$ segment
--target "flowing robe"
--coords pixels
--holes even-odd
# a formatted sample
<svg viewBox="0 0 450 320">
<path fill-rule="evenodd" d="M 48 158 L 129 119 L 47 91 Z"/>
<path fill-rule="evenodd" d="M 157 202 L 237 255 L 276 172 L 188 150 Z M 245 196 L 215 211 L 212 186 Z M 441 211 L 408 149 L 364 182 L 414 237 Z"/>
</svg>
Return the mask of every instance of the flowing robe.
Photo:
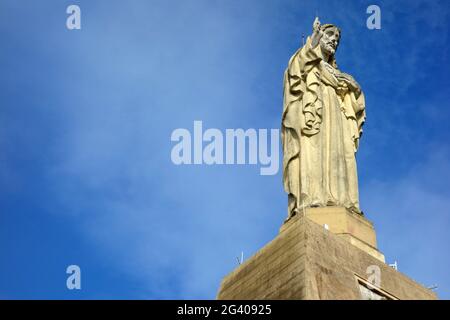
<svg viewBox="0 0 450 320">
<path fill-rule="evenodd" d="M 355 155 L 359 142 L 365 117 L 365 106 L 364 97 L 361 91 L 342 90 L 335 75 L 340 73 L 335 64 L 334 60 L 329 64 L 323 60 L 320 51 L 320 44 L 312 49 L 311 38 L 307 38 L 307 43 L 292 56 L 284 76 L 284 99 L 281 136 L 283 145 L 283 180 L 285 190 L 288 194 L 288 217 L 307 207 L 334 206 L 342 206 L 350 209 L 355 212 L 361 213 L 359 206 L 357 171 Z"/>
</svg>

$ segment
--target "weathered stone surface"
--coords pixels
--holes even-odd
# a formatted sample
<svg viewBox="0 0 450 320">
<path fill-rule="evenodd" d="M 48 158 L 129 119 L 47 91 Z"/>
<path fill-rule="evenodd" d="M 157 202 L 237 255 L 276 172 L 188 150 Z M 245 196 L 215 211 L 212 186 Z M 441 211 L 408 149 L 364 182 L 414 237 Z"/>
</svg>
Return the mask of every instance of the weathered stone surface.
<svg viewBox="0 0 450 320">
<path fill-rule="evenodd" d="M 250 259 L 245 262 L 223 280 L 219 295 L 219 299 L 283 299 L 280 293 L 288 287 L 291 289 L 283 295 L 290 296 L 295 292 L 296 296 L 303 295 L 304 265 L 306 251 L 304 238 L 305 234 L 301 227 L 281 234 L 259 251 Z"/>
<path fill-rule="evenodd" d="M 371 222 L 361 215 L 353 212 L 343 207 L 320 207 L 318 208 L 308 208 L 304 209 L 294 216 L 290 218 L 284 223 L 280 229 L 280 233 L 300 217 L 305 216 L 311 220 L 322 226 L 327 226 L 331 232 L 346 240 L 355 246 L 365 251 L 385 263 L 385 256 L 377 249 L 376 234 L 372 222 Z"/>
<path fill-rule="evenodd" d="M 300 217 L 285 227 L 281 233 L 252 257 L 223 279 L 218 295 L 218 299 L 351 299 L 358 300 L 362 298 L 358 278 L 369 282 L 368 267 L 378 266 L 380 271 L 380 285 L 378 289 L 385 296 L 395 299 L 437 299 L 435 294 L 403 274 L 391 268 L 381 261 L 342 238 L 319 225 L 306 217 Z"/>
</svg>

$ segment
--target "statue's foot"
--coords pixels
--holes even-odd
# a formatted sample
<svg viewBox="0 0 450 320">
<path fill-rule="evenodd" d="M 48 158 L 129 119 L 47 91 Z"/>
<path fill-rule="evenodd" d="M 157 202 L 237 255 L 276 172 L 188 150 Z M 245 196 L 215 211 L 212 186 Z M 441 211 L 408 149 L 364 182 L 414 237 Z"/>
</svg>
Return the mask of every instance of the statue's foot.
<svg viewBox="0 0 450 320">
<path fill-rule="evenodd" d="M 285 219 L 284 223 L 286 223 L 292 218 L 298 214 L 300 213 L 300 209 L 298 208 L 293 208 L 290 213 L 288 217 Z"/>
<path fill-rule="evenodd" d="M 353 206 L 349 208 L 348 209 L 352 212 L 362 216 L 364 215 L 362 211 L 358 208 L 354 206 Z"/>
<path fill-rule="evenodd" d="M 298 214 L 299 212 L 297 208 L 293 208 L 289 213 L 289 214 L 285 221 L 286 222 Z"/>
<path fill-rule="evenodd" d="M 299 208 L 294 208 L 292 212 L 292 215 L 296 215 L 301 213 L 301 209 Z"/>
</svg>

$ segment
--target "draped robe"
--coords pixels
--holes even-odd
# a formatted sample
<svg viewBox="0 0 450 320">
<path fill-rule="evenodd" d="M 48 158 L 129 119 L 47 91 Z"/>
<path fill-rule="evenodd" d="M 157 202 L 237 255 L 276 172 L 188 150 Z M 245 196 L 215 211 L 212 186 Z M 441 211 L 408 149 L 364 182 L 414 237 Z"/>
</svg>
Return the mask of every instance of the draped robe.
<svg viewBox="0 0 450 320">
<path fill-rule="evenodd" d="M 364 96 L 361 91 L 342 90 L 335 75 L 340 73 L 334 61 L 327 63 L 322 58 L 319 44 L 313 49 L 310 36 L 305 45 L 292 56 L 284 76 L 284 94 L 281 137 L 283 145 L 283 180 L 285 190 L 288 194 L 288 217 L 307 207 L 340 206 L 348 208 L 355 212 L 360 213 L 359 204 L 357 170 L 355 155 L 362 132 L 362 128 L 365 118 L 365 107 Z"/>
</svg>

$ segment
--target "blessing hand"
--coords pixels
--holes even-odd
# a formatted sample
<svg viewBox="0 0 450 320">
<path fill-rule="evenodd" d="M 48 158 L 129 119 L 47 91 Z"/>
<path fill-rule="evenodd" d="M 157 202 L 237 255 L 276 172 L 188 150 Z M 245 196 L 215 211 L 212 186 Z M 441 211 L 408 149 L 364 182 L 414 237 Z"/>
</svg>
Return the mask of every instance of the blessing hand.
<svg viewBox="0 0 450 320">
<path fill-rule="evenodd" d="M 311 38 L 311 44 L 314 49 L 317 45 L 318 45 L 323 33 L 320 29 L 321 24 L 318 18 L 319 17 L 316 17 L 313 23 L 313 32 Z"/>
<path fill-rule="evenodd" d="M 336 76 L 339 81 L 345 83 L 349 89 L 353 91 L 358 92 L 360 91 L 360 87 L 353 77 L 345 73 L 340 73 L 336 75 Z"/>
</svg>

